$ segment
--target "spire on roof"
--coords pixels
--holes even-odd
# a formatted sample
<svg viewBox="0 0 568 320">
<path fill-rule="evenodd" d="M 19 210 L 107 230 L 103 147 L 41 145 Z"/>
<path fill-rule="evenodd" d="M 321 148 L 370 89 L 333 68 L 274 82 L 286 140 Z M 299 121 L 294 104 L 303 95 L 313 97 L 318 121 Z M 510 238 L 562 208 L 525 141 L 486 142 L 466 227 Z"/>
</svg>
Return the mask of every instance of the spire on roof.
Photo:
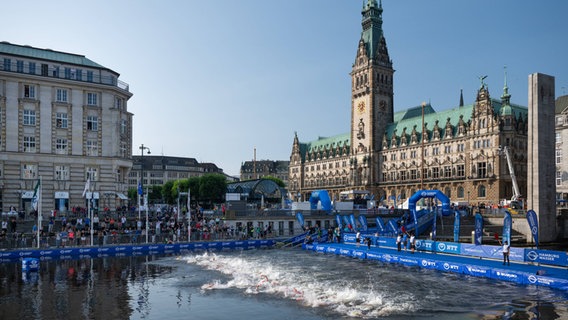
<svg viewBox="0 0 568 320">
<path fill-rule="evenodd" d="M 460 89 L 460 98 L 459 107 L 463 107 L 464 106 L 463 93 L 463 89 Z"/>
<path fill-rule="evenodd" d="M 501 99 L 504 105 L 509 105 L 510 103 L 510 98 L 511 96 L 508 91 L 507 80 L 507 73 L 506 66 L 504 66 L 504 84 L 503 93 L 501 97 Z"/>
</svg>

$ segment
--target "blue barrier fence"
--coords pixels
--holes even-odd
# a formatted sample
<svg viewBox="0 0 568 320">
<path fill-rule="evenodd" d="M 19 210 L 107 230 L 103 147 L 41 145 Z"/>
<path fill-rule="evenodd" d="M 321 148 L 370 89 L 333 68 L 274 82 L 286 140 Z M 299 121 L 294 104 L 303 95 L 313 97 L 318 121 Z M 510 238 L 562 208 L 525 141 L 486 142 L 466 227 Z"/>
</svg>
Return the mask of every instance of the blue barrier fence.
<svg viewBox="0 0 568 320">
<path fill-rule="evenodd" d="M 489 245 L 478 245 L 463 243 L 447 242 L 443 242 L 428 240 L 416 240 L 416 249 L 420 251 L 427 251 L 437 253 L 443 253 L 470 256 L 483 258 L 502 259 L 503 255 L 501 246 Z M 528 262 L 558 266 L 568 266 L 568 252 L 560 251 L 544 250 L 528 248 L 522 248 L 510 247 L 509 257 L 511 261 Z M 378 237 L 373 234 L 367 234 L 361 233 L 361 240 L 369 237 L 374 245 L 380 247 L 389 247 L 396 248 L 396 239 L 388 237 Z M 355 244 L 355 233 L 344 233 L 342 239 L 343 243 L 348 243 Z M 409 248 L 408 242 L 406 247 Z"/>
</svg>

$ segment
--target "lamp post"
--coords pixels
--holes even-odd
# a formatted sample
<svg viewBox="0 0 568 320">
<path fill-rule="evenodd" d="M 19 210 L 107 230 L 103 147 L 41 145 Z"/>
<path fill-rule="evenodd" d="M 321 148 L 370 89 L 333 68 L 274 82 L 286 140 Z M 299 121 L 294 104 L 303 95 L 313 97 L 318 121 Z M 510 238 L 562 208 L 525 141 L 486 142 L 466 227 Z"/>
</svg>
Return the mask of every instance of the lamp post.
<svg viewBox="0 0 568 320">
<path fill-rule="evenodd" d="M 143 185 L 144 173 L 144 169 L 143 171 L 144 163 L 143 158 L 145 149 L 147 153 L 147 155 L 151 154 L 150 149 L 142 144 L 139 148 L 141 151 L 141 171 L 140 186 L 142 191 L 142 195 L 140 196 L 143 196 L 144 184 Z M 148 235 L 149 231 L 148 226 L 148 202 L 146 199 L 146 221 L 145 225 L 146 243 L 148 243 Z M 138 219 L 140 222 L 140 205 L 139 208 L 139 215 Z M 146 197 L 148 197 L 148 193 L 146 193 Z"/>
</svg>

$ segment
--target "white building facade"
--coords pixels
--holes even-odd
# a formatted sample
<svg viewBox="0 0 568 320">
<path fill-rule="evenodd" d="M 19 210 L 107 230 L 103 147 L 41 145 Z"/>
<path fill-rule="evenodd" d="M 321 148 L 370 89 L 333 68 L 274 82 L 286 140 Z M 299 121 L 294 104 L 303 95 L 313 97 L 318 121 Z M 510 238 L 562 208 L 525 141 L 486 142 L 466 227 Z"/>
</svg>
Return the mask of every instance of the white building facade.
<svg viewBox="0 0 568 320">
<path fill-rule="evenodd" d="M 3 212 L 13 209 L 28 213 L 32 211 L 31 198 L 35 187 L 41 176 L 41 208 L 44 215 L 52 210 L 64 212 L 76 207 L 87 207 L 83 192 L 88 179 L 94 207 L 104 206 L 115 207 L 125 204 L 128 185 L 128 175 L 132 167 L 132 115 L 127 108 L 127 103 L 132 95 L 127 84 L 119 80 L 119 74 L 80 55 L 0 42 L 0 207 Z"/>
</svg>

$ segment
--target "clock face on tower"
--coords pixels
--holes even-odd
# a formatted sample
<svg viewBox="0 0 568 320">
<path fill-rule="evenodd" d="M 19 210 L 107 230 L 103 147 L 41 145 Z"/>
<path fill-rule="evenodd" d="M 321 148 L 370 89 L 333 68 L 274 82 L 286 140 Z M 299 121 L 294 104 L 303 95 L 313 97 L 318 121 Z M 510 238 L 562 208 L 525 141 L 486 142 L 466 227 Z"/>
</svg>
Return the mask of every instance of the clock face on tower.
<svg viewBox="0 0 568 320">
<path fill-rule="evenodd" d="M 357 105 L 357 109 L 359 113 L 363 113 L 365 110 L 365 105 L 364 101 L 362 101 Z"/>
</svg>

